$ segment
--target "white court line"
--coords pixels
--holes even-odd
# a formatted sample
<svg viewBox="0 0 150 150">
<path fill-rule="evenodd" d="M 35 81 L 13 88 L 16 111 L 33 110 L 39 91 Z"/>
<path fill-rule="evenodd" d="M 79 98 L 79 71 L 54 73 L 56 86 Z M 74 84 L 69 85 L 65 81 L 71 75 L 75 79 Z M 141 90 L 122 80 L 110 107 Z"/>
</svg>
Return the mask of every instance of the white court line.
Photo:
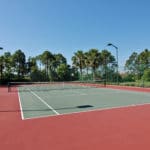
<svg viewBox="0 0 150 150">
<path fill-rule="evenodd" d="M 24 120 L 24 118 L 22 106 L 20 97 L 19 90 L 18 88 L 18 93 L 19 103 L 21 115 L 21 119 Z"/>
<path fill-rule="evenodd" d="M 58 116 L 63 116 L 70 115 L 79 114 L 91 112 L 105 111 L 109 110 L 122 109 L 130 108 L 134 107 L 132 108 L 140 106 L 150 105 L 150 103 L 144 103 L 142 104 L 133 104 L 125 106 L 111 107 L 102 108 L 89 110 L 85 111 L 72 112 L 68 113 L 70 112 L 61 114 Z M 50 117 L 57 117 L 57 115 L 43 115 L 45 116 L 33 117 L 29 118 L 25 118 L 25 120 L 38 119 Z"/>
<path fill-rule="evenodd" d="M 47 103 L 40 97 L 32 91 L 29 89 L 30 93 L 31 93 L 36 97 L 43 103 L 51 110 L 57 115 L 60 115 L 54 108 Z"/>
</svg>

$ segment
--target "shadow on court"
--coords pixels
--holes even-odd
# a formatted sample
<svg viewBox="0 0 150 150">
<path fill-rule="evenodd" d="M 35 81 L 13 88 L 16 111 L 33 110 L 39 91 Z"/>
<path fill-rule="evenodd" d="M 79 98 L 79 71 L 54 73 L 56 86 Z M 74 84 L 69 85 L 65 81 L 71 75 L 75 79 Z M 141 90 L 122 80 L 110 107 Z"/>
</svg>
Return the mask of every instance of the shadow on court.
<svg viewBox="0 0 150 150">
<path fill-rule="evenodd" d="M 92 107 L 95 107 L 91 105 L 78 105 L 80 106 L 71 107 L 67 107 L 57 108 L 53 108 L 56 110 L 64 110 L 71 109 L 75 109 L 79 108 L 80 109 L 84 109 Z M 38 109 L 32 108 L 34 109 L 22 109 L 23 112 L 34 111 L 32 112 L 37 111 L 37 112 L 44 111 L 53 111 L 53 110 L 49 108 L 47 109 Z M 17 109 L 19 110 L 8 109 L 6 110 L 0 110 L 0 112 L 21 112 L 21 110 Z"/>
</svg>

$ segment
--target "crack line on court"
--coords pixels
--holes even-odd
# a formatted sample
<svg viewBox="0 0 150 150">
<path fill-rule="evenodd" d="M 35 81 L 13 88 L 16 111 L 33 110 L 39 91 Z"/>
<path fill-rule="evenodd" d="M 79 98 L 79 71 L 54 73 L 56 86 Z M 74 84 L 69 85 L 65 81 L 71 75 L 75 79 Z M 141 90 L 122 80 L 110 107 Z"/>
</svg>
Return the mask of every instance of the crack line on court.
<svg viewBox="0 0 150 150">
<path fill-rule="evenodd" d="M 54 108 L 47 103 L 39 96 L 35 93 L 29 89 L 30 93 L 34 95 L 36 97 L 43 103 L 51 110 L 57 115 L 60 115 Z"/>
</svg>

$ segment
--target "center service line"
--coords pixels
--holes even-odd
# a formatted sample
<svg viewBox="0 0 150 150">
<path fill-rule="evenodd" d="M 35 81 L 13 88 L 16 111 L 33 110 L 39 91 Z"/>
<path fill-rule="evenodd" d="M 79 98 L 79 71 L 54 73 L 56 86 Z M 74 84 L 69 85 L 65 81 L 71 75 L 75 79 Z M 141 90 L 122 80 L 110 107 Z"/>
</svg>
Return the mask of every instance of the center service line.
<svg viewBox="0 0 150 150">
<path fill-rule="evenodd" d="M 43 103 L 51 110 L 57 115 L 60 115 L 53 107 L 49 105 L 40 97 L 32 91 L 30 90 L 31 93 L 36 97 Z"/>
</svg>

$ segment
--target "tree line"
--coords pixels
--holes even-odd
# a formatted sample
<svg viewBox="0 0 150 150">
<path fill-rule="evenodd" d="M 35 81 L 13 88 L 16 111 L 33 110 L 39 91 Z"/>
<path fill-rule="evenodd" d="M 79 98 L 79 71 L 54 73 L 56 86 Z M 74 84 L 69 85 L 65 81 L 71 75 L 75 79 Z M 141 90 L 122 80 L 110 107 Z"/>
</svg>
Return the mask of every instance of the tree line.
<svg viewBox="0 0 150 150">
<path fill-rule="evenodd" d="M 53 54 L 49 51 L 47 50 L 45 51 L 40 55 L 33 57 L 26 58 L 26 57 L 23 51 L 22 50 L 18 50 L 13 54 L 12 54 L 9 52 L 5 52 L 3 56 L 0 56 L 0 73 L 1 81 L 5 82 L 12 81 L 55 81 L 70 80 L 71 72 L 74 72 L 74 69 L 70 67 L 71 66 L 67 64 L 67 61 L 65 57 L 61 54 Z"/>
<path fill-rule="evenodd" d="M 25 53 L 21 50 L 16 50 L 12 55 L 9 51 L 0 56 L 0 82 L 17 81 L 62 81 L 83 80 L 87 80 L 91 81 L 96 80 L 104 80 L 108 82 L 116 82 L 116 79 L 119 79 L 119 82 L 126 81 L 133 81 L 142 79 L 150 81 L 150 51 L 147 49 L 143 50 L 140 54 L 133 52 L 126 62 L 125 67 L 126 71 L 123 73 L 118 73 L 118 63 L 116 62 L 116 58 L 112 55 L 110 51 L 106 50 L 91 49 L 85 52 L 81 50 L 76 51 L 72 57 L 72 66 L 67 63 L 67 59 L 61 53 L 55 54 L 48 50 L 46 50 L 41 54 L 37 56 L 33 57 L 26 58 Z"/>
<path fill-rule="evenodd" d="M 134 52 L 130 55 L 125 64 L 126 73 L 125 78 L 128 81 L 134 81 L 139 80 L 150 81 L 150 50 L 146 49 L 144 50 L 140 53 Z"/>
</svg>

